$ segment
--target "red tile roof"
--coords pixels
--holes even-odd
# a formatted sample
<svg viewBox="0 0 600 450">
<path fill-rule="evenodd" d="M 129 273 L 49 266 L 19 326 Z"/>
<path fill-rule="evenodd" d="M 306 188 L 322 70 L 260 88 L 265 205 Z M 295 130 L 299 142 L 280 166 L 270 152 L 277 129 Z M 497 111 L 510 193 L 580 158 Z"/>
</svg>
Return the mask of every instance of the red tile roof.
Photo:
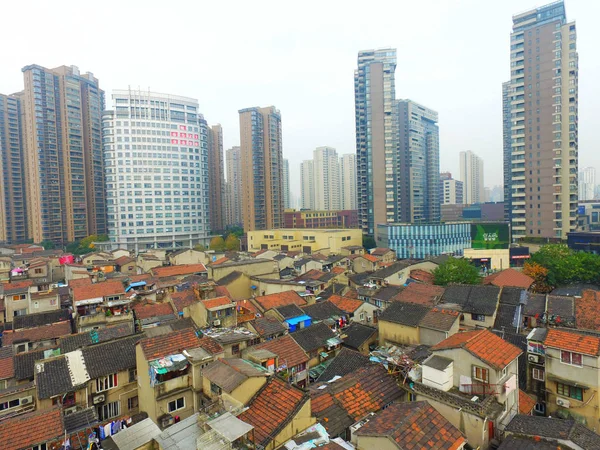
<svg viewBox="0 0 600 450">
<path fill-rule="evenodd" d="M 301 364 L 306 364 L 309 360 L 309 356 L 297 342 L 289 335 L 285 335 L 276 339 L 264 342 L 253 347 L 256 349 L 265 349 L 270 351 L 278 356 L 280 365 L 286 365 L 291 368 L 295 367 Z"/>
<path fill-rule="evenodd" d="M 519 414 L 529 415 L 532 411 L 536 403 L 536 400 L 530 396 L 520 389 L 519 390 L 518 394 L 519 396 Z"/>
<path fill-rule="evenodd" d="M 500 287 L 519 287 L 524 289 L 528 289 L 534 281 L 532 278 L 526 275 L 521 272 L 511 268 L 509 268 L 485 277 L 483 284 L 491 284 Z"/>
<path fill-rule="evenodd" d="M 16 281 L 8 283 L 2 283 L 5 293 L 6 291 L 25 290 L 29 287 L 33 285 L 33 280 L 24 280 Z"/>
<path fill-rule="evenodd" d="M 295 416 L 303 405 L 309 400 L 308 394 L 300 389 L 290 385 L 278 377 L 272 377 L 261 389 L 248 405 L 248 409 L 238 416 L 239 419 L 253 426 L 254 428 L 255 443 L 265 447 L 276 438 L 279 433 L 284 429 L 287 424 L 294 420 Z"/>
<path fill-rule="evenodd" d="M 92 280 L 89 276 L 85 278 L 81 278 L 70 280 L 67 285 L 71 288 L 76 288 L 86 286 L 88 286 L 92 284 Z"/>
<path fill-rule="evenodd" d="M 121 281 L 105 281 L 85 286 L 72 288 L 73 296 L 73 301 L 79 301 L 107 296 L 124 294 L 125 290 Z"/>
<path fill-rule="evenodd" d="M 293 304 L 300 306 L 306 305 L 308 303 L 295 291 L 287 291 L 279 293 L 271 294 L 263 296 L 256 297 L 254 300 L 264 312 L 265 311 L 278 307 Z"/>
<path fill-rule="evenodd" d="M 218 296 L 225 296 L 231 298 L 231 295 L 226 286 L 216 286 L 215 289 L 215 294 Z"/>
<path fill-rule="evenodd" d="M 54 409 L 39 411 L 22 415 L 12 418 L 0 422 L 0 448 L 3 450 L 18 450 L 32 447 L 34 445 L 40 444 L 57 439 L 64 435 L 64 426 L 62 413 L 60 409 L 54 408 Z"/>
<path fill-rule="evenodd" d="M 348 270 L 347 269 L 341 266 L 337 266 L 333 268 L 332 267 L 331 272 L 337 275 L 344 273 Z"/>
<path fill-rule="evenodd" d="M 548 347 L 596 356 L 600 355 L 600 337 L 580 334 L 573 331 L 568 331 L 564 329 L 550 328 L 548 331 L 544 344 Z"/>
<path fill-rule="evenodd" d="M 151 274 L 147 273 L 143 273 L 145 274 L 129 275 L 128 276 L 128 277 L 132 283 L 135 282 L 144 281 L 148 281 L 152 279 L 152 278 Z"/>
<path fill-rule="evenodd" d="M 358 290 L 355 288 L 350 288 L 343 296 L 345 298 L 356 299 L 360 298 L 358 296 Z"/>
<path fill-rule="evenodd" d="M 491 332 L 486 329 L 458 333 L 453 335 L 441 342 L 431 348 L 433 351 L 457 348 L 463 348 L 484 362 L 496 369 L 502 369 L 519 356 L 522 352 L 522 350 Z"/>
<path fill-rule="evenodd" d="M 5 331 L 3 335 L 3 345 L 12 345 L 13 343 L 24 342 L 37 342 L 52 339 L 71 334 L 71 325 L 69 321 L 63 321 L 52 324 L 34 328 L 29 328 L 15 331 L 9 330 Z"/>
<path fill-rule="evenodd" d="M 426 401 L 394 403 L 371 419 L 356 432 L 359 440 L 361 436 L 387 437 L 397 443 L 399 449 L 423 449 L 456 450 L 466 443 L 466 439 L 459 430 Z"/>
<path fill-rule="evenodd" d="M 585 329 L 589 330 L 600 331 L 600 292 L 589 290 L 585 290 L 580 298 L 575 297 L 576 326 L 580 329 Z"/>
<path fill-rule="evenodd" d="M 363 305 L 363 301 L 356 299 L 344 297 L 337 295 L 331 295 L 328 300 L 335 305 L 344 312 L 348 313 L 352 313 L 356 311 L 359 307 Z"/>
<path fill-rule="evenodd" d="M 150 338 L 142 339 L 139 343 L 145 356 L 147 361 L 158 359 L 168 355 L 180 353 L 186 349 L 190 349 L 197 348 L 202 346 L 200 340 L 193 329 L 190 328 Z"/>
<path fill-rule="evenodd" d="M 213 355 L 218 354 L 224 352 L 223 348 L 217 341 L 210 337 L 206 336 L 200 338 L 200 344 L 199 346 Z"/>
<path fill-rule="evenodd" d="M 173 314 L 173 310 L 172 306 L 168 303 L 154 303 L 156 304 L 137 305 L 133 307 L 135 314 L 136 318 L 139 320 L 166 315 Z"/>
<path fill-rule="evenodd" d="M 190 264 L 170 266 L 158 267 L 151 269 L 151 271 L 154 276 L 162 278 L 171 277 L 183 276 L 198 273 L 202 273 L 207 271 L 205 266 L 200 263 L 196 264 Z"/>
<path fill-rule="evenodd" d="M 118 266 L 123 266 L 136 261 L 136 260 L 128 256 L 125 255 L 118 258 L 114 261 Z"/>
<path fill-rule="evenodd" d="M 224 256 L 218 259 L 213 262 L 210 263 L 211 266 L 219 265 L 229 261 L 229 258 L 228 258 Z"/>
<path fill-rule="evenodd" d="M 222 307 L 227 306 L 233 306 L 233 304 L 230 298 L 226 297 L 216 297 L 216 298 L 201 300 L 201 301 L 206 309 L 210 309 Z"/>
<path fill-rule="evenodd" d="M 0 380 L 14 377 L 14 361 L 12 347 L 2 347 L 0 350 Z"/>
<path fill-rule="evenodd" d="M 365 254 L 361 257 L 373 263 L 376 263 L 380 260 L 375 256 L 374 256 L 371 254 Z"/>
<path fill-rule="evenodd" d="M 444 287 L 421 283 L 410 283 L 405 288 L 392 298 L 393 301 L 400 301 L 408 303 L 414 303 L 429 306 L 435 306 L 439 301 L 445 290 Z"/>
<path fill-rule="evenodd" d="M 409 275 L 411 279 L 419 281 L 425 283 L 429 284 L 433 284 L 434 278 L 433 274 L 432 274 L 421 269 L 414 269 L 416 270 L 411 270 Z"/>
<path fill-rule="evenodd" d="M 195 294 L 193 290 L 187 290 L 183 291 L 177 292 L 171 294 L 171 299 L 175 308 L 176 312 L 183 312 L 184 309 L 194 304 L 198 301 Z"/>
<path fill-rule="evenodd" d="M 331 383 L 319 383 L 311 388 L 311 408 L 312 412 L 326 429 L 334 433 L 338 433 L 358 419 L 369 413 L 380 411 L 385 405 L 398 400 L 403 396 L 403 392 L 398 386 L 394 378 L 388 374 L 385 368 L 377 363 L 363 367 Z M 339 421 L 347 421 L 340 427 Z"/>
</svg>

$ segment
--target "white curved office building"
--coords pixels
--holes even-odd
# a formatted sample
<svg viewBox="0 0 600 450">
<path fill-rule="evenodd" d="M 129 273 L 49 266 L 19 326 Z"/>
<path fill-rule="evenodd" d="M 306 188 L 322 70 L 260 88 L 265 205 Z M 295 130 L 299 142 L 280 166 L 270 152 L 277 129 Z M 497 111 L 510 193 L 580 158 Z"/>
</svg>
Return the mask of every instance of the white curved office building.
<svg viewBox="0 0 600 450">
<path fill-rule="evenodd" d="M 207 244 L 210 227 L 208 207 L 208 146 L 206 122 L 198 110 L 198 101 L 191 98 L 131 89 L 113 91 L 112 95 L 114 110 L 105 112 L 103 116 L 104 148 L 107 200 L 108 231 L 112 247 L 121 247 L 139 251 L 150 248 L 162 248 L 166 249 L 191 247 L 198 243 Z"/>
</svg>

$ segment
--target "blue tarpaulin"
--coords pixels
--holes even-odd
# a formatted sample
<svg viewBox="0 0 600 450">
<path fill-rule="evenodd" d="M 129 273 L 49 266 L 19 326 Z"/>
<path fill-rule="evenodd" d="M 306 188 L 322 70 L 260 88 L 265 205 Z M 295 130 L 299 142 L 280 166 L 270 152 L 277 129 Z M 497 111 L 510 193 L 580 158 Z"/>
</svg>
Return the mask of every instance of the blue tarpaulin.
<svg viewBox="0 0 600 450">
<path fill-rule="evenodd" d="M 147 284 L 146 281 L 138 281 L 140 282 L 135 282 L 130 284 L 126 289 L 125 291 L 128 292 L 133 288 L 138 287 L 144 286 Z"/>
</svg>

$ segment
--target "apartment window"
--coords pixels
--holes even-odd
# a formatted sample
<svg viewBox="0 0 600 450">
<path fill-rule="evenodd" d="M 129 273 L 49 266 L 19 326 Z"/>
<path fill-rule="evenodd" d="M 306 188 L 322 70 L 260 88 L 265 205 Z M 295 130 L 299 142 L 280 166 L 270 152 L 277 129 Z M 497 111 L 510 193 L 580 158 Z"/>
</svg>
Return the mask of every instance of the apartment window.
<svg viewBox="0 0 600 450">
<path fill-rule="evenodd" d="M 576 387 L 557 382 L 557 395 L 566 397 L 578 400 L 583 402 L 583 389 Z"/>
<path fill-rule="evenodd" d="M 20 399 L 16 399 L 0 403 L 0 411 L 4 411 L 9 409 L 16 408 L 20 406 Z"/>
<path fill-rule="evenodd" d="M 536 403 L 534 407 L 534 411 L 537 413 L 541 414 L 545 414 L 545 409 L 546 411 L 545 404 L 543 403 Z"/>
<path fill-rule="evenodd" d="M 47 450 L 47 444 L 45 443 L 37 445 L 36 445 L 32 447 L 31 446 L 31 450 Z"/>
<path fill-rule="evenodd" d="M 235 344 L 233 345 L 232 346 L 232 354 L 239 354 L 240 350 L 240 348 L 239 344 Z"/>
<path fill-rule="evenodd" d="M 128 402 L 128 410 L 138 409 L 139 401 L 138 396 L 134 396 L 134 397 L 129 398 L 127 402 Z"/>
<path fill-rule="evenodd" d="M 129 369 L 129 382 L 133 382 L 137 380 L 137 369 L 135 368 L 131 368 L 133 369 Z"/>
<path fill-rule="evenodd" d="M 110 375 L 96 379 L 96 392 L 102 392 L 113 388 L 118 386 L 118 377 L 116 373 Z"/>
<path fill-rule="evenodd" d="M 185 406 L 185 402 L 184 397 L 181 397 L 168 403 L 168 412 L 170 413 L 184 408 Z"/>
<path fill-rule="evenodd" d="M 561 362 L 565 364 L 568 364 L 580 367 L 582 367 L 582 354 L 566 351 L 561 351 Z"/>
<path fill-rule="evenodd" d="M 488 369 L 477 366 L 472 366 L 473 377 L 475 380 L 487 383 L 489 382 L 489 371 Z"/>
<path fill-rule="evenodd" d="M 532 371 L 532 378 L 538 381 L 542 381 L 542 383 L 545 379 L 545 373 L 543 369 L 535 368 L 533 368 Z"/>
<path fill-rule="evenodd" d="M 119 416 L 120 412 L 120 405 L 119 401 L 114 401 L 116 402 L 111 402 L 104 405 L 98 406 L 97 410 L 99 421 L 103 421 L 113 417 Z"/>
<path fill-rule="evenodd" d="M 26 298 L 26 294 L 19 294 L 17 295 L 13 295 L 13 301 L 18 301 L 25 300 Z"/>
<path fill-rule="evenodd" d="M 42 269 L 40 268 L 36 268 L 34 272 L 36 273 L 34 274 L 40 274 L 42 273 Z"/>
<path fill-rule="evenodd" d="M 471 314 L 471 319 L 475 321 L 485 322 L 485 316 L 481 314 Z"/>
</svg>

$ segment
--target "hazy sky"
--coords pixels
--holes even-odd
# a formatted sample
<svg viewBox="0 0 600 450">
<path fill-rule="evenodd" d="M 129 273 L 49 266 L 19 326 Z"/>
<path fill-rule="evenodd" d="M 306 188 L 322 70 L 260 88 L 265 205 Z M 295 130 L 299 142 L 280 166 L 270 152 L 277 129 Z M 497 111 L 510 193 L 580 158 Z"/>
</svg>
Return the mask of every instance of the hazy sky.
<svg viewBox="0 0 600 450">
<path fill-rule="evenodd" d="M 94 72 L 106 92 L 130 86 L 199 99 L 201 110 L 210 124 L 223 124 L 225 149 L 239 144 L 238 110 L 245 107 L 275 105 L 282 113 L 284 157 L 289 158 L 293 193 L 299 194 L 299 162 L 310 157 L 315 146 L 334 146 L 340 154 L 355 152 L 353 72 L 359 50 L 382 47 L 397 47 L 396 98 L 408 98 L 439 111 L 441 170 L 449 170 L 458 177 L 458 152 L 470 149 L 484 158 L 486 187 L 502 183 L 501 83 L 509 78 L 509 38 L 512 15 L 548 2 L 530 0 L 310 1 L 197 1 L 131 0 L 88 2 L 79 0 L 29 1 L 2 0 L 0 92 L 10 93 L 23 89 L 22 66 L 33 63 L 48 67 L 76 64 L 82 72 Z M 600 166 L 600 55 L 597 48 L 600 41 L 600 2 L 592 0 L 566 0 L 567 18 L 578 23 L 580 129 L 579 140 L 580 167 Z M 113 105 L 108 94 L 107 107 Z"/>
</svg>

